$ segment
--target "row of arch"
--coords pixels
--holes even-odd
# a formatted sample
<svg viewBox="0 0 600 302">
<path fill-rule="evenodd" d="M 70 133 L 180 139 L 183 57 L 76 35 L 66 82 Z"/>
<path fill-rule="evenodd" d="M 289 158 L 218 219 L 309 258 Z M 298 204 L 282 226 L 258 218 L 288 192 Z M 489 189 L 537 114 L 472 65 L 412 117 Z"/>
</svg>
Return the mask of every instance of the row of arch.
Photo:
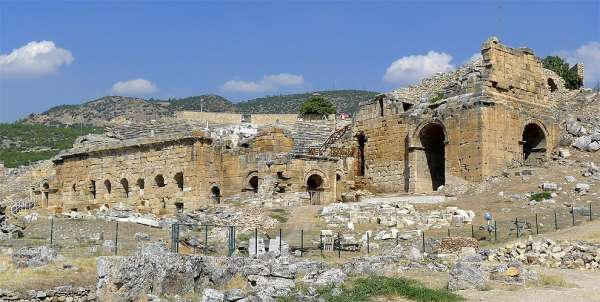
<svg viewBox="0 0 600 302">
<path fill-rule="evenodd" d="M 416 167 L 417 183 L 422 179 L 426 179 L 430 181 L 429 188 L 434 191 L 441 186 L 445 185 L 446 181 L 446 146 L 448 142 L 446 129 L 441 122 L 434 122 L 425 123 L 416 129 L 415 134 L 416 136 L 414 140 L 416 144 L 414 148 L 417 152 L 417 163 Z M 522 160 L 523 164 L 536 164 L 545 159 L 547 147 L 547 131 L 541 122 L 532 121 L 526 123 L 522 132 L 520 144 L 522 152 Z M 358 146 L 357 153 L 357 167 L 356 176 L 365 176 L 366 165 L 365 149 L 367 138 L 363 132 L 356 136 Z M 409 180 L 408 175 L 405 180 L 407 186 Z M 408 185 L 405 189 L 408 190 Z"/>
<path fill-rule="evenodd" d="M 126 178 L 121 178 L 119 181 L 120 189 L 122 189 L 125 198 L 129 198 L 131 194 L 131 188 L 129 180 Z M 184 177 L 183 172 L 179 172 L 174 175 L 173 179 L 177 186 L 180 191 L 184 191 Z M 154 177 L 154 185 L 159 188 L 166 187 L 166 182 L 164 176 L 161 174 L 159 174 Z M 90 180 L 89 190 L 92 195 L 93 199 L 96 199 L 98 191 L 97 184 L 95 180 Z M 113 184 L 110 179 L 105 179 L 103 182 L 104 189 L 107 194 L 113 194 Z M 140 193 L 141 194 L 145 188 L 146 182 L 144 178 L 138 178 L 135 183 Z M 71 187 L 73 192 L 77 192 L 77 185 L 75 182 Z"/>
</svg>

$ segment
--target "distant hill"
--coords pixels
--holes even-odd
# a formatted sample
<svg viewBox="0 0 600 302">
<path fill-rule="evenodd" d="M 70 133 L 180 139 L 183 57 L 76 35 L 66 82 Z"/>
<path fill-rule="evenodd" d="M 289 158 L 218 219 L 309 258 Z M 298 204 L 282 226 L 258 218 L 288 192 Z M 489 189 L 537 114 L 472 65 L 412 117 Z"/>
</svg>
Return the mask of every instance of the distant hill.
<svg viewBox="0 0 600 302">
<path fill-rule="evenodd" d="M 78 105 L 60 105 L 38 114 L 32 114 L 19 121 L 32 124 L 58 125 L 88 124 L 98 126 L 102 126 L 129 121 L 138 122 L 165 117 L 173 116 L 175 112 L 184 110 L 191 111 L 260 113 L 296 113 L 301 103 L 313 93 L 318 93 L 333 102 L 337 106 L 337 111 L 351 113 L 355 112 L 360 102 L 373 98 L 378 93 L 369 91 L 355 90 L 338 90 L 334 91 L 322 91 L 310 93 L 270 96 L 249 100 L 235 104 L 223 97 L 212 94 L 165 100 L 135 98 L 119 96 L 107 96 Z"/>
<path fill-rule="evenodd" d="M 317 93 L 333 102 L 337 109 L 338 113 L 344 112 L 349 113 L 354 113 L 358 108 L 358 103 L 371 99 L 378 94 L 377 92 L 358 90 L 337 90 L 333 91 L 321 91 L 309 93 L 269 96 L 250 100 L 236 104 L 239 112 L 248 113 L 297 113 L 301 103 L 313 94 Z"/>
<path fill-rule="evenodd" d="M 93 133 L 102 133 L 104 129 L 87 125 L 65 126 L 52 126 L 18 123 L 13 123 L 9 124 L 0 124 L 0 160 L 4 161 L 5 167 L 15 167 L 41 160 L 50 158 L 55 155 L 61 150 L 71 148 L 74 141 L 78 136 Z"/>
</svg>

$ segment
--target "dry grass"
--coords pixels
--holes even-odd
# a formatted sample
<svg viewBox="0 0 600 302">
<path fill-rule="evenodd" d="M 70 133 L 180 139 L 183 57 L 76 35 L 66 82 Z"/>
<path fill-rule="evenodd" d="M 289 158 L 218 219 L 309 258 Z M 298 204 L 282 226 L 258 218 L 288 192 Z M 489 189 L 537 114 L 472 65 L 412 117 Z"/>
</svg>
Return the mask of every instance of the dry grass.
<svg viewBox="0 0 600 302">
<path fill-rule="evenodd" d="M 0 283 L 2 287 L 18 291 L 22 291 L 36 289 L 48 289 L 65 285 L 89 287 L 95 286 L 96 282 L 96 258 L 71 258 L 67 261 L 59 261 L 45 266 L 32 268 L 15 268 L 12 264 L 9 256 L 0 256 L 0 262 L 8 268 L 8 270 L 0 274 Z M 71 268 L 63 268 L 64 263 L 74 267 Z"/>
<path fill-rule="evenodd" d="M 575 286 L 569 283 L 561 276 L 542 273 L 542 274 L 539 275 L 538 279 L 535 283 L 536 286 L 541 287 L 558 287 L 562 288 L 573 287 Z"/>
</svg>

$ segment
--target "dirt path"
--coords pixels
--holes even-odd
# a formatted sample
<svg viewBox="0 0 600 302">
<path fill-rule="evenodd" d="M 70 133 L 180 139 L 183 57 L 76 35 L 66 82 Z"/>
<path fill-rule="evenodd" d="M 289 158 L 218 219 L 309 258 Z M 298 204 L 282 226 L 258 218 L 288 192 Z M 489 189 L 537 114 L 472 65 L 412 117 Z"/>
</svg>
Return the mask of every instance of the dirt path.
<svg viewBox="0 0 600 302">
<path fill-rule="evenodd" d="M 503 302 L 517 302 L 521 301 L 532 302 L 552 302 L 556 301 L 581 302 L 600 302 L 600 272 L 583 271 L 573 270 L 545 269 L 540 269 L 539 273 L 559 277 L 565 280 L 571 286 L 567 287 L 550 287 L 524 288 L 504 290 L 474 291 L 459 291 L 459 293 L 470 301 Z"/>
</svg>

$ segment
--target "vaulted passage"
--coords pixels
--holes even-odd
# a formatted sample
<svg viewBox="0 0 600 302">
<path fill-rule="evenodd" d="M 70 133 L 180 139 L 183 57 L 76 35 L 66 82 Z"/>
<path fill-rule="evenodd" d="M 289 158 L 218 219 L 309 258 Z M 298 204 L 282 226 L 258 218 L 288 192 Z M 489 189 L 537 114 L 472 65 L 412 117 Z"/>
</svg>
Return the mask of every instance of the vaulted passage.
<svg viewBox="0 0 600 302">
<path fill-rule="evenodd" d="M 523 153 L 523 160 L 524 164 L 531 165 L 536 165 L 541 164 L 541 162 L 545 160 L 546 148 L 546 137 L 541 127 L 536 124 L 532 123 L 525 126 L 522 137 Z"/>
<path fill-rule="evenodd" d="M 211 198 L 215 204 L 220 204 L 221 200 L 221 193 L 219 187 L 215 186 L 211 188 Z"/>
<path fill-rule="evenodd" d="M 316 174 L 312 174 L 307 180 L 306 184 L 310 199 L 310 204 L 312 205 L 316 205 L 320 204 L 320 193 L 322 190 L 323 179 L 320 175 Z"/>
<path fill-rule="evenodd" d="M 357 138 L 358 142 L 358 167 L 357 172 L 358 170 L 358 176 L 364 176 L 365 174 L 365 147 L 366 139 L 365 135 L 361 133 Z"/>
<path fill-rule="evenodd" d="M 258 184 L 259 180 L 257 175 L 253 176 L 249 179 L 249 185 L 252 190 L 254 193 L 258 193 Z"/>
<path fill-rule="evenodd" d="M 417 171 L 417 190 L 422 191 L 435 191 L 441 186 L 445 184 L 445 135 L 443 127 L 441 125 L 432 123 L 425 126 L 419 134 L 419 138 L 422 148 L 422 150 L 418 156 Z"/>
</svg>

